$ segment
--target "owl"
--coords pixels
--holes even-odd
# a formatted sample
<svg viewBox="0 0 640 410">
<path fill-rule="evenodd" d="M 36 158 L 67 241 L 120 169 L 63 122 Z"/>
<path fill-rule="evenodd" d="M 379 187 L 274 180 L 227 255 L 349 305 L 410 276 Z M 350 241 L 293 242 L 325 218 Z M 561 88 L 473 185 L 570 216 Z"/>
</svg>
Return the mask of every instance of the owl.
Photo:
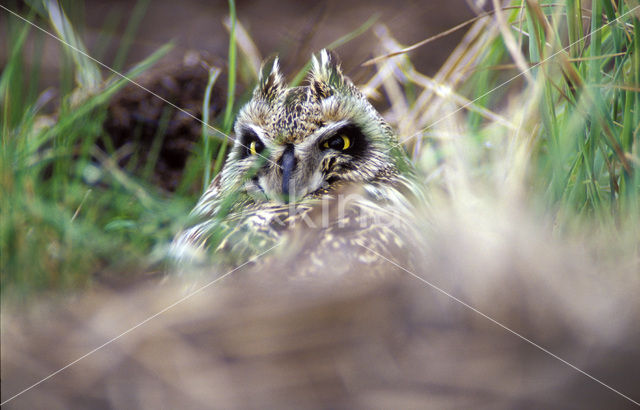
<svg viewBox="0 0 640 410">
<path fill-rule="evenodd" d="M 178 234 L 172 243 L 171 254 L 180 265 L 214 260 L 237 266 L 275 247 L 281 248 L 265 259 L 279 259 L 283 268 L 297 275 L 321 274 L 329 269 L 334 274 L 362 268 L 373 270 L 384 262 L 381 255 L 387 255 L 405 264 L 412 227 L 409 217 L 420 193 L 412 164 L 391 128 L 357 88 L 343 73 L 335 55 L 323 49 L 318 55 L 312 57 L 310 71 L 303 86 L 289 87 L 280 71 L 277 57 L 264 63 L 251 99 L 239 112 L 234 128 L 234 144 L 222 170 L 214 179 L 193 210 L 194 225 Z"/>
</svg>

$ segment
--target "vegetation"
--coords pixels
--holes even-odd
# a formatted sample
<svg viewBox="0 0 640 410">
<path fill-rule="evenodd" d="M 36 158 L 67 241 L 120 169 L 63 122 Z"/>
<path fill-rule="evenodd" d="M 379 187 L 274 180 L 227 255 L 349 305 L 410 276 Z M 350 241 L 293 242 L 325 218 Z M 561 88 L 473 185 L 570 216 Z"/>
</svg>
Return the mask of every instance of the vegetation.
<svg viewBox="0 0 640 410">
<path fill-rule="evenodd" d="M 433 79 L 420 73 L 411 64 L 410 55 L 384 29 L 377 30 L 382 48 L 397 55 L 376 59 L 377 71 L 363 89 L 374 96 L 383 88 L 391 103 L 390 116 L 408 149 L 422 169 L 433 196 L 451 196 L 453 189 L 446 171 L 454 168 L 495 194 L 529 204 L 554 218 L 558 234 L 588 229 L 611 234 L 637 252 L 640 197 L 639 153 L 640 135 L 640 8 L 627 1 L 593 1 L 588 11 L 580 0 L 555 1 L 514 1 L 512 6 L 471 22 L 465 39 Z M 54 97 L 37 89 L 43 34 L 13 15 L 6 15 L 9 57 L 0 80 L 0 114 L 2 142 L 0 153 L 0 180 L 2 219 L 0 237 L 2 294 L 23 295 L 35 290 L 60 289 L 87 285 L 95 272 L 109 270 L 125 276 L 158 269 L 171 237 L 185 221 L 200 190 L 222 165 L 228 142 L 217 143 L 209 129 L 203 126 L 202 154 L 193 153 L 197 161 L 187 161 L 186 184 L 199 188 L 170 195 L 152 185 L 147 174 L 135 175 L 118 166 L 119 151 L 108 147 L 109 136 L 103 128 L 107 105 L 114 93 L 165 55 L 171 45 L 165 46 L 121 76 L 106 69 L 83 53 L 85 49 L 64 13 L 35 7 L 26 20 L 49 23 L 68 45 L 61 44 L 63 67 L 55 116 L 44 115 L 41 108 Z M 250 63 L 236 53 L 235 4 L 230 0 L 231 28 L 226 108 L 220 118 L 211 119 L 215 128 L 229 134 L 234 114 L 243 101 L 235 99 L 236 72 L 248 71 L 240 65 Z M 130 24 L 113 67 L 122 65 L 130 39 L 146 3 L 142 1 Z M 212 69 L 207 97 L 219 73 Z M 372 21 L 354 31 L 357 35 L 372 26 Z M 209 98 L 205 98 L 203 113 L 208 113 Z M 22 47 L 30 37 L 34 48 Z M 97 141 L 108 141 L 99 149 Z"/>
</svg>

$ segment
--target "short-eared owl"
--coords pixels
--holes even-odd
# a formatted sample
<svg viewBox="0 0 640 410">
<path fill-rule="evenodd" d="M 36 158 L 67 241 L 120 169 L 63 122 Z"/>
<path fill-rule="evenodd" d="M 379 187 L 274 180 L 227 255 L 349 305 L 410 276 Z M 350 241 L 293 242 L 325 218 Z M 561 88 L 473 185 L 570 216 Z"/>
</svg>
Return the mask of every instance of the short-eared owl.
<svg viewBox="0 0 640 410">
<path fill-rule="evenodd" d="M 215 253 L 232 265 L 236 265 L 278 244 L 286 244 L 287 253 L 296 255 L 296 272 L 323 272 L 330 264 L 332 273 L 345 271 L 356 265 L 372 268 L 381 261 L 370 249 L 389 255 L 405 254 L 407 234 L 411 229 L 405 217 L 410 214 L 411 202 L 408 198 L 415 194 L 412 166 L 392 130 L 363 95 L 343 73 L 333 54 L 324 50 L 312 58 L 311 69 L 304 86 L 288 87 L 279 71 L 277 58 L 263 64 L 258 83 L 252 98 L 239 113 L 235 125 L 235 142 L 223 169 L 200 199 L 193 212 L 197 220 L 194 225 L 177 236 L 172 245 L 172 254 L 182 262 L 204 260 L 206 255 Z"/>
</svg>

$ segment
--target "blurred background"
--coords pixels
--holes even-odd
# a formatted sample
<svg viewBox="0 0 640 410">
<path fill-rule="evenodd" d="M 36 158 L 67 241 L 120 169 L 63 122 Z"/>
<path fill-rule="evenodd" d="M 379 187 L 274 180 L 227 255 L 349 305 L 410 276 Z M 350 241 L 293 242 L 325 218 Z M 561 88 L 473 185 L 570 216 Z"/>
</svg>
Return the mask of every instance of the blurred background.
<svg viewBox="0 0 640 410">
<path fill-rule="evenodd" d="M 345 1 L 241 0 L 236 4 L 238 20 L 246 29 L 263 57 L 276 53 L 281 56 L 284 71 L 292 74 L 308 61 L 310 55 L 357 28 L 372 18 L 378 23 L 386 24 L 397 39 L 408 46 L 450 28 L 474 15 L 466 0 L 427 0 L 415 1 L 349 0 Z M 84 1 L 61 2 L 71 21 L 75 23 L 91 55 L 99 54 L 103 63 L 113 61 L 122 45 L 121 41 L 126 27 L 136 8 L 144 10 L 127 56 L 125 66 L 139 61 L 169 41 L 175 41 L 175 47 L 165 59 L 181 59 L 186 51 L 193 50 L 224 59 L 227 55 L 229 35 L 222 22 L 229 14 L 228 1 L 185 0 L 178 3 L 168 0 L 139 1 L 123 0 L 108 1 L 88 0 Z M 370 30 L 336 49 L 342 60 L 346 73 L 355 79 L 364 78 L 364 70 L 359 64 L 372 57 L 379 44 L 379 38 Z M 461 30 L 412 52 L 412 60 L 422 73 L 433 74 L 439 68 L 463 34 Z M 47 38 L 44 47 L 42 86 L 52 86 L 59 77 L 60 60 L 57 40 Z M 29 6 L 2 1 L 11 8 L 26 12 Z M 0 49 L 0 61 L 6 62 L 8 47 Z M 7 19 L 7 13 L 1 13 L 0 21 Z M 109 46 L 103 47 L 106 38 L 110 41 Z M 7 25 L 1 24 L 0 31 L 5 30 Z"/>
</svg>

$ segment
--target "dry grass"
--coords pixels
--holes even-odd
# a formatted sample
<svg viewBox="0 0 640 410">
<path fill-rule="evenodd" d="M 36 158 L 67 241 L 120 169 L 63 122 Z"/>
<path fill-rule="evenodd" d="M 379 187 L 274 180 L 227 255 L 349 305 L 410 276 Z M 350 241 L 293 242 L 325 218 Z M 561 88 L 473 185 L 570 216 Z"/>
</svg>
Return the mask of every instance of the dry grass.
<svg viewBox="0 0 640 410">
<path fill-rule="evenodd" d="M 273 408 L 292 407 L 413 407 L 417 406 L 499 408 L 528 407 L 624 408 L 630 402 L 410 274 L 390 267 L 388 277 L 375 279 L 360 271 L 360 280 L 346 281 L 330 277 L 291 281 L 274 269 L 266 266 L 241 269 L 147 322 L 7 404 L 7 408 L 30 407 L 68 408 L 92 406 L 153 408 L 162 405 L 173 407 Z M 547 227 L 516 210 L 477 206 L 471 209 L 429 213 L 429 228 L 419 244 L 426 250 L 416 275 L 604 382 L 637 400 L 634 381 L 640 354 L 637 327 L 640 309 L 636 296 L 638 262 L 624 266 L 618 261 L 603 261 L 583 246 L 552 238 Z M 3 308 L 2 400 L 52 373 L 187 296 L 183 277 L 163 284 L 149 283 L 124 291 L 97 290 L 84 295 L 32 306 L 28 313 Z"/>
</svg>

